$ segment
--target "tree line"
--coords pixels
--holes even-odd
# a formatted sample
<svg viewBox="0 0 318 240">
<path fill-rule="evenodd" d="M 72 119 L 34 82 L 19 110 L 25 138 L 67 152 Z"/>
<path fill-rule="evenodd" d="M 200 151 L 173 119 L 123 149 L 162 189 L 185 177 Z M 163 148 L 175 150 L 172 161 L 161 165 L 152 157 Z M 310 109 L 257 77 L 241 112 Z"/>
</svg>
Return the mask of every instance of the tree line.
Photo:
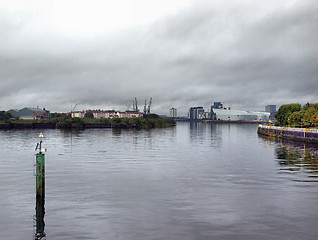
<svg viewBox="0 0 318 240">
<path fill-rule="evenodd" d="M 277 125 L 282 126 L 287 126 L 298 127 L 303 126 L 310 127 L 317 126 L 318 120 L 318 103 L 307 103 L 303 106 L 300 105 L 302 104 L 297 103 L 294 103 L 290 104 L 286 104 L 281 106 L 275 115 L 275 117 L 277 121 Z"/>
<path fill-rule="evenodd" d="M 7 121 L 12 118 L 12 117 L 11 113 L 3 111 L 0 111 L 0 121 Z"/>
<path fill-rule="evenodd" d="M 11 114 L 7 112 L 1 111 L 0 114 L 0 124 L 34 124 L 51 124 L 63 126 L 66 128 L 76 125 L 80 126 L 101 124 L 118 127 L 127 128 L 147 128 L 168 127 L 176 125 L 175 120 L 162 118 L 155 114 L 147 114 L 140 118 L 94 118 L 92 113 L 85 114 L 84 118 L 71 117 L 70 114 L 62 113 L 50 113 L 48 119 L 38 119 L 26 120 L 15 118 L 13 118 Z"/>
</svg>

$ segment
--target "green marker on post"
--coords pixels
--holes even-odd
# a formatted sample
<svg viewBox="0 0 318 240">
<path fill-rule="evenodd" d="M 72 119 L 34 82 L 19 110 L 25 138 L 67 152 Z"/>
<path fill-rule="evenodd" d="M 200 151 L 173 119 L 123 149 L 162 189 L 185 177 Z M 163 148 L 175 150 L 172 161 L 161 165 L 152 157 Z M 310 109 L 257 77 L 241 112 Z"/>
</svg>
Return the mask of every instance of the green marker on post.
<svg viewBox="0 0 318 240">
<path fill-rule="evenodd" d="M 36 225 L 35 240 L 45 239 L 46 235 L 44 231 L 45 226 L 44 219 L 45 210 L 44 206 L 45 200 L 45 155 L 46 149 L 42 148 L 42 144 L 44 136 L 41 132 L 39 136 L 40 138 L 40 143 L 38 143 L 35 150 L 39 149 L 39 151 L 36 155 Z"/>
</svg>

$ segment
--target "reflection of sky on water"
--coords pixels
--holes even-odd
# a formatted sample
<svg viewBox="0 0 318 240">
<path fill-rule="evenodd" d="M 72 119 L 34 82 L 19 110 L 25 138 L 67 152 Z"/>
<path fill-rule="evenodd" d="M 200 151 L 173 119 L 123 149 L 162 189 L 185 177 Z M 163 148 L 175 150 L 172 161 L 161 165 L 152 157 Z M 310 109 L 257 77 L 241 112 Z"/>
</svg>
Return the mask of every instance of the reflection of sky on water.
<svg viewBox="0 0 318 240">
<path fill-rule="evenodd" d="M 305 182 L 318 182 L 318 145 L 314 144 L 292 141 L 281 140 L 281 141 L 265 138 L 262 137 L 263 140 L 275 148 L 276 161 L 279 166 L 279 173 L 286 177 L 290 178 L 294 181 Z"/>
</svg>

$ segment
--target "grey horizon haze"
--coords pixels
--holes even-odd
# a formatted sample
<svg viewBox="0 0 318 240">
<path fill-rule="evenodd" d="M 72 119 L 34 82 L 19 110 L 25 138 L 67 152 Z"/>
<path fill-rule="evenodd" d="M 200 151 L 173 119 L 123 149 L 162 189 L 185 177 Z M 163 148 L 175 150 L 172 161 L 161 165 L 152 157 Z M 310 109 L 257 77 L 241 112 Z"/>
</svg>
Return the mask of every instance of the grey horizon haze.
<svg viewBox="0 0 318 240">
<path fill-rule="evenodd" d="M 306 0 L 221 0 L 212 1 L 192 0 L 165 1 L 127 0 L 107 1 L 41 0 L 20 1 L 14 0 L 0 0 L 0 110 L 40 106 L 55 112 L 70 111 L 77 103 L 77 110 L 92 108 L 126 110 L 136 96 L 141 110 L 145 99 L 153 98 L 152 111 L 162 114 L 168 114 L 170 108 L 175 106 L 180 114 L 185 114 L 190 106 L 210 107 L 214 101 L 220 101 L 234 109 L 253 110 L 264 110 L 264 105 L 275 104 L 318 102 L 318 43 L 318 1 Z"/>
</svg>

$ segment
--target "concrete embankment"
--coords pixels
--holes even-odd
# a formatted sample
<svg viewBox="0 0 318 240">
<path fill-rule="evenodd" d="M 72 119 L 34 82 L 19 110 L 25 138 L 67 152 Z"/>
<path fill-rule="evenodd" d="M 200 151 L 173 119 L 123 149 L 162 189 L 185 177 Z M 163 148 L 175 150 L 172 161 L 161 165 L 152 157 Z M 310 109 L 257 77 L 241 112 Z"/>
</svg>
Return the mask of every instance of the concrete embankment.
<svg viewBox="0 0 318 240">
<path fill-rule="evenodd" d="M 259 124 L 258 130 L 258 134 L 270 137 L 293 140 L 302 141 L 307 142 L 318 143 L 318 129 L 300 128 L 279 127 L 274 126 L 260 125 Z"/>
</svg>

